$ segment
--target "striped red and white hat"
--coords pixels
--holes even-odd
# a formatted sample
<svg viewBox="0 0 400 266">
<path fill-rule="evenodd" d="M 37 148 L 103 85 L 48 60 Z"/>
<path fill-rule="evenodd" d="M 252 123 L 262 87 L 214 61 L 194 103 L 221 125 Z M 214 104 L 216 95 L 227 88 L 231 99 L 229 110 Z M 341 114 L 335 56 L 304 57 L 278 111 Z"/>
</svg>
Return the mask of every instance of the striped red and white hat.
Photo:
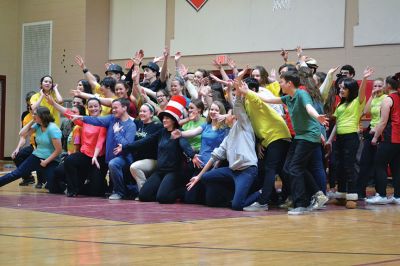
<svg viewBox="0 0 400 266">
<path fill-rule="evenodd" d="M 158 117 L 159 117 L 162 122 L 164 115 L 167 115 L 175 120 L 176 124 L 179 125 L 179 122 L 183 115 L 184 110 L 186 105 L 186 100 L 183 96 L 178 95 L 172 96 L 166 107 L 166 108 L 163 112 L 159 113 Z"/>
</svg>

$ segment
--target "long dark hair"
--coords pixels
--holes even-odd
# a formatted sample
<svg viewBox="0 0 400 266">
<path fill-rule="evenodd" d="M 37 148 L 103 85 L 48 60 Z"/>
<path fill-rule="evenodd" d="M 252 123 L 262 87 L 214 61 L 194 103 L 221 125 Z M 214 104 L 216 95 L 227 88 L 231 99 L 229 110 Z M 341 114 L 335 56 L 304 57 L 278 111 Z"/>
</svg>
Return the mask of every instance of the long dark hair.
<svg viewBox="0 0 400 266">
<path fill-rule="evenodd" d="M 348 89 L 349 91 L 348 97 L 346 98 L 342 97 L 339 105 L 343 104 L 344 103 L 351 103 L 354 99 L 358 97 L 359 86 L 356 80 L 355 80 L 351 78 L 345 78 L 340 82 L 343 82 L 344 88 Z"/>
<path fill-rule="evenodd" d="M 47 107 L 41 106 L 36 109 L 36 115 L 40 118 L 41 122 L 41 126 L 46 127 L 51 123 L 49 122 L 53 122 L 55 121 L 54 118 L 50 112 L 50 111 Z"/>
<path fill-rule="evenodd" d="M 81 82 L 85 93 L 91 94 L 93 93 L 92 90 L 90 83 L 86 79 L 82 79 L 78 81 L 78 83 Z"/>
<path fill-rule="evenodd" d="M 304 86 L 309 94 L 313 100 L 314 101 L 322 103 L 323 101 L 321 94 L 313 79 L 313 70 L 307 67 L 300 67 L 299 71 L 300 83 L 300 84 Z"/>
</svg>

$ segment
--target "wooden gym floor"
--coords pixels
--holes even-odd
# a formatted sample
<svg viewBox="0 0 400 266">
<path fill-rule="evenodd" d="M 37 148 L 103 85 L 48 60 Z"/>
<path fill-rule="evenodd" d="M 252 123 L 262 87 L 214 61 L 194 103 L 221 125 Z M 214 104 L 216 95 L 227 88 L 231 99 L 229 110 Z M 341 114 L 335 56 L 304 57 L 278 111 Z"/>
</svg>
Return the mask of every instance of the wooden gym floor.
<svg viewBox="0 0 400 266">
<path fill-rule="evenodd" d="M 259 213 L 240 212 L 224 209 L 182 204 L 162 205 L 155 203 L 143 203 L 135 201 L 110 201 L 106 199 L 84 197 L 68 198 L 63 195 L 50 195 L 45 190 L 18 186 L 19 180 L 0 188 L 0 265 L 199 265 L 400 265 L 400 205 L 378 206 L 367 206 L 362 202 L 357 209 L 349 210 L 329 203 L 326 209 L 301 216 L 288 216 L 285 211 L 277 209 Z M 11 170 L 0 167 L 0 172 Z"/>
</svg>

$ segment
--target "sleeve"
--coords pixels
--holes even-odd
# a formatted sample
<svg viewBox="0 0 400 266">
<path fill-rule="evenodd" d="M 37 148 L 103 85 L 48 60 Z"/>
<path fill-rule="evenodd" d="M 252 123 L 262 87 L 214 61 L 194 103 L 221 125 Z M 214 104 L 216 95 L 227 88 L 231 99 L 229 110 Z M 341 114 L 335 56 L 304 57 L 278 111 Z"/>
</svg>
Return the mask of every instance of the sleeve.
<svg viewBox="0 0 400 266">
<path fill-rule="evenodd" d="M 83 117 L 82 121 L 88 124 L 90 124 L 96 126 L 106 127 L 107 128 L 111 122 L 113 118 L 113 116 L 112 115 L 109 115 L 100 117 L 85 116 Z"/>
<path fill-rule="evenodd" d="M 304 107 L 308 104 L 312 105 L 313 104 L 311 96 L 306 92 L 301 90 L 298 90 L 299 96 L 298 94 L 301 103 Z"/>
<path fill-rule="evenodd" d="M 102 127 L 101 127 L 99 131 L 99 132 L 96 144 L 96 148 L 100 149 L 100 150 L 102 149 L 104 145 L 106 140 L 107 130 L 106 128 Z"/>
<path fill-rule="evenodd" d="M 49 135 L 51 139 L 61 139 L 62 134 L 60 129 L 54 124 L 51 124 L 49 127 Z"/>
<path fill-rule="evenodd" d="M 227 156 L 226 155 L 226 146 L 228 136 L 227 138 L 226 136 L 220 145 L 220 146 L 216 148 L 212 151 L 211 155 L 214 160 L 226 160 Z"/>
<path fill-rule="evenodd" d="M 129 143 L 125 145 L 122 145 L 122 149 L 124 153 L 129 152 L 133 152 L 137 149 L 142 147 L 142 146 L 155 144 L 158 140 L 162 133 L 162 130 L 160 130 L 155 133 L 145 137 L 145 138 L 132 142 L 134 143 Z"/>
<path fill-rule="evenodd" d="M 73 144 L 81 144 L 81 134 L 82 128 L 79 126 L 75 126 L 74 130 L 73 131 Z"/>
<path fill-rule="evenodd" d="M 288 101 L 290 96 L 288 95 L 283 96 L 281 97 L 281 101 L 286 105 L 287 105 L 287 101 Z"/>
<path fill-rule="evenodd" d="M 251 123 L 244 108 L 243 104 L 243 100 L 239 98 L 237 98 L 234 105 L 233 110 L 233 112 L 236 117 L 238 121 L 236 122 L 240 122 L 242 127 L 242 128 L 246 128 L 250 125 L 251 127 Z"/>
<path fill-rule="evenodd" d="M 283 115 L 283 110 L 282 104 L 274 104 L 270 105 L 263 102 L 255 92 L 251 91 L 250 90 L 246 96 L 247 100 L 251 103 L 252 107 L 253 105 L 255 106 L 259 109 L 264 108 L 262 109 L 267 108 L 269 112 L 276 112 L 281 115 Z M 280 109 L 275 109 L 275 107 L 279 108 Z"/>
<path fill-rule="evenodd" d="M 179 144 L 184 154 L 188 157 L 193 158 L 195 154 L 191 146 L 186 138 L 178 138 Z"/>
</svg>

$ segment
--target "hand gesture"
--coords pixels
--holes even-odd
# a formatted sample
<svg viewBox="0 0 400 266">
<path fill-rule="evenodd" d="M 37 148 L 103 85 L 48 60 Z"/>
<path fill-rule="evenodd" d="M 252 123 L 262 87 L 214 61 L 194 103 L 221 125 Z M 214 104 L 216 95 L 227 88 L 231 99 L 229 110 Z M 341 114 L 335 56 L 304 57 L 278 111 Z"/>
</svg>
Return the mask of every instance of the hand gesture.
<svg viewBox="0 0 400 266">
<path fill-rule="evenodd" d="M 326 115 L 324 114 L 322 115 L 318 115 L 317 119 L 321 124 L 325 126 L 329 126 L 329 121 Z"/>
<path fill-rule="evenodd" d="M 115 155 L 117 155 L 121 153 L 122 151 L 122 144 L 118 144 L 116 148 L 114 148 L 113 153 Z"/>
<path fill-rule="evenodd" d="M 374 69 L 368 66 L 367 66 L 363 73 L 363 77 L 364 79 L 368 79 L 374 72 Z"/>
<path fill-rule="evenodd" d="M 282 56 L 282 57 L 285 63 L 288 61 L 288 51 L 282 48 L 281 49 L 280 55 Z"/>
<path fill-rule="evenodd" d="M 222 114 L 218 114 L 217 113 L 216 118 L 219 123 L 223 122 L 226 118 L 226 115 Z"/>
<path fill-rule="evenodd" d="M 92 165 L 96 165 L 97 168 L 100 169 L 100 167 L 99 163 L 97 159 L 97 157 L 92 157 L 92 162 L 91 160 Z"/>
<path fill-rule="evenodd" d="M 192 162 L 195 168 L 202 168 L 203 162 L 199 159 L 200 155 L 196 154 L 195 155 L 192 160 Z"/>
<path fill-rule="evenodd" d="M 276 80 L 276 69 L 274 68 L 272 68 L 270 72 L 270 74 L 268 78 L 270 81 L 271 82 L 277 81 Z"/>
<path fill-rule="evenodd" d="M 235 69 L 236 67 L 236 63 L 232 58 L 228 57 L 227 62 L 227 64 L 231 67 L 229 68 Z"/>
<path fill-rule="evenodd" d="M 199 176 L 195 176 L 191 178 L 189 182 L 186 186 L 187 186 L 187 189 L 188 191 L 200 181 L 200 177 Z"/>
<path fill-rule="evenodd" d="M 58 90 L 58 85 L 56 82 L 53 86 L 53 90 L 56 91 Z"/>
<path fill-rule="evenodd" d="M 180 53 L 179 51 L 175 53 L 174 58 L 175 62 L 179 61 L 182 56 L 181 51 Z"/>
<path fill-rule="evenodd" d="M 83 92 L 77 89 L 72 89 L 71 92 L 74 96 L 76 96 L 80 97 L 82 93 Z"/>
<path fill-rule="evenodd" d="M 11 157 L 13 160 L 14 160 L 16 156 L 19 152 L 19 148 L 17 148 L 12 152 Z"/>
<path fill-rule="evenodd" d="M 83 116 L 81 115 L 70 115 L 71 119 L 72 122 L 78 119 L 82 120 Z"/>
<path fill-rule="evenodd" d="M 116 133 L 120 132 L 122 130 L 123 126 L 120 126 L 119 122 L 116 122 L 113 126 L 113 132 Z"/>
<path fill-rule="evenodd" d="M 135 53 L 135 57 L 130 59 L 133 61 L 133 62 L 135 66 L 139 66 L 141 63 L 144 57 L 144 53 L 142 49 L 141 49 Z"/>
<path fill-rule="evenodd" d="M 213 59 L 212 62 L 215 67 L 219 70 L 222 68 L 222 64 L 215 59 Z"/>
<path fill-rule="evenodd" d="M 108 62 L 104 64 L 106 65 L 104 65 L 105 67 L 106 72 L 112 64 Z"/>
<path fill-rule="evenodd" d="M 188 73 L 189 69 L 182 64 L 179 66 L 179 72 L 182 77 L 185 77 Z"/>
<path fill-rule="evenodd" d="M 172 131 L 171 134 L 171 139 L 177 139 L 181 137 L 182 136 L 182 132 L 178 129 L 176 129 Z"/>
<path fill-rule="evenodd" d="M 87 68 L 85 67 L 85 63 L 84 60 L 80 55 L 76 55 L 78 56 L 75 56 L 75 61 L 77 65 L 81 67 L 81 69 Z"/>
<path fill-rule="evenodd" d="M 330 75 L 328 74 L 332 74 L 338 70 L 339 66 L 335 67 L 334 67 L 329 70 L 327 74 Z"/>
<path fill-rule="evenodd" d="M 135 81 L 139 74 L 139 72 L 137 68 L 135 67 L 132 72 L 132 73 L 131 77 L 133 81 Z"/>
<path fill-rule="evenodd" d="M 296 53 L 298 58 L 301 58 L 302 54 L 303 51 L 301 46 L 298 45 L 296 48 Z"/>
<path fill-rule="evenodd" d="M 48 103 L 53 106 L 54 104 L 54 100 L 51 95 L 46 95 L 45 97 Z"/>
</svg>

